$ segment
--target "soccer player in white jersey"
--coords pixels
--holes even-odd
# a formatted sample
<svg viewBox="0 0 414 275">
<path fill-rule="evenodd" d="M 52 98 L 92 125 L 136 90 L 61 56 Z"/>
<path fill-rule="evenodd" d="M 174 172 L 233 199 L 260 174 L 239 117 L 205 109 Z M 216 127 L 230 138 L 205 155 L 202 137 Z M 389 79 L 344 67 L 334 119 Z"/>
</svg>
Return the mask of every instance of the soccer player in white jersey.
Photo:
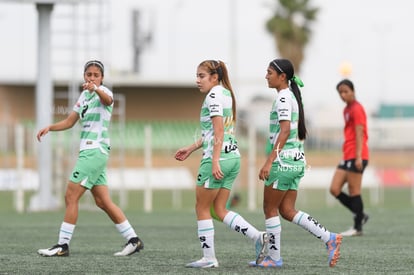
<svg viewBox="0 0 414 275">
<path fill-rule="evenodd" d="M 268 88 L 276 88 L 277 94 L 270 113 L 269 136 L 267 148 L 267 158 L 259 173 L 259 179 L 265 181 L 263 206 L 265 217 L 265 223 L 268 240 L 266 258 L 250 262 L 250 266 L 269 267 L 282 267 L 281 248 L 280 244 L 281 234 L 281 225 L 279 214 L 285 219 L 298 225 L 325 243 L 328 251 L 328 263 L 330 267 L 335 266 L 340 256 L 340 246 L 342 239 L 342 235 L 330 232 L 315 219 L 305 212 L 296 210 L 295 205 L 300 180 L 304 175 L 306 164 L 303 143 L 306 137 L 305 119 L 301 93 L 299 86 L 303 87 L 302 81 L 295 75 L 292 63 L 286 59 L 276 59 L 271 61 L 267 69 L 266 79 L 268 83 Z"/>
<path fill-rule="evenodd" d="M 74 231 L 78 216 L 78 208 L 79 200 L 86 190 L 90 190 L 95 200 L 97 206 L 107 213 L 110 219 L 114 222 L 117 229 L 127 242 L 122 250 L 113 255 L 118 256 L 127 256 L 139 251 L 145 247 L 121 209 L 112 202 L 107 185 L 106 168 L 110 150 L 110 143 L 108 130 L 114 103 L 112 91 L 103 85 L 104 73 L 104 65 L 99 61 L 93 60 L 87 62 L 84 67 L 84 78 L 85 82 L 82 86 L 83 91 L 72 110 L 66 119 L 41 129 L 36 136 L 40 143 L 42 137 L 50 131 L 62 131 L 73 127 L 79 119 L 82 126 L 79 156 L 68 183 L 65 196 L 66 209 L 63 221 L 61 225 L 57 244 L 49 248 L 37 250 L 41 256 L 69 256 L 69 245 Z"/>
<path fill-rule="evenodd" d="M 218 220 L 224 223 L 234 230 L 252 239 L 255 243 L 256 257 L 263 255 L 267 238 L 265 232 L 260 232 L 237 213 L 227 210 L 226 206 L 233 183 L 240 170 L 240 155 L 234 133 L 236 114 L 235 97 L 230 82 L 226 66 L 222 61 L 207 60 L 198 64 L 196 76 L 196 83 L 199 91 L 207 94 L 201 108 L 200 118 L 201 130 L 201 138 L 194 143 L 177 151 L 174 157 L 180 161 L 185 160 L 190 154 L 202 147 L 202 157 L 198 173 L 196 188 L 196 209 L 198 233 L 203 255 L 201 259 L 187 264 L 186 267 L 202 268 L 218 267 L 218 262 L 216 258 L 214 244 L 214 236 L 215 232 L 212 215 Z"/>
</svg>

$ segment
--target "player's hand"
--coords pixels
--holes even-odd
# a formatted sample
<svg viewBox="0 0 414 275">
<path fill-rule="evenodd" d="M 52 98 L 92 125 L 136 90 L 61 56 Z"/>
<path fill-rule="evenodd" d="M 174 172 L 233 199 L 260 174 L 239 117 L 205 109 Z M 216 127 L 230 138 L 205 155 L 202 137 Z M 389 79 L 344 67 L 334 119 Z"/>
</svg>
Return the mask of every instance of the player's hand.
<svg viewBox="0 0 414 275">
<path fill-rule="evenodd" d="M 85 90 L 89 90 L 91 92 L 96 91 L 97 87 L 98 88 L 96 84 L 92 81 L 87 81 L 89 82 L 84 82 L 86 83 L 82 84 L 82 89 Z"/>
<path fill-rule="evenodd" d="M 42 129 L 37 133 L 37 139 L 40 143 L 41 141 L 41 137 L 45 135 L 49 132 L 49 127 L 46 127 Z"/>
<path fill-rule="evenodd" d="M 175 156 L 174 156 L 176 160 L 183 161 L 191 154 L 191 151 L 187 148 L 182 148 L 176 151 Z"/>
<path fill-rule="evenodd" d="M 363 167 L 363 163 L 362 158 L 356 158 L 355 161 L 355 166 L 358 171 L 362 171 Z"/>
<path fill-rule="evenodd" d="M 268 179 L 269 178 L 271 167 L 271 163 L 270 165 L 266 163 L 261 169 L 259 173 L 259 179 L 264 181 Z"/>
<path fill-rule="evenodd" d="M 224 175 L 222 171 L 221 172 L 221 168 L 219 162 L 213 162 L 212 167 L 212 173 L 215 179 L 219 180 L 223 179 Z"/>
</svg>

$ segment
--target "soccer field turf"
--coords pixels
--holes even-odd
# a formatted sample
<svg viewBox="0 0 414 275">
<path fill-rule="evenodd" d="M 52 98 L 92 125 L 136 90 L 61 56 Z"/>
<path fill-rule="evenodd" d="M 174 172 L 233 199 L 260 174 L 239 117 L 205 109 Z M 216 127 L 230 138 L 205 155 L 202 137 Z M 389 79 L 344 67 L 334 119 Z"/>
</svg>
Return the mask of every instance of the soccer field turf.
<svg viewBox="0 0 414 275">
<path fill-rule="evenodd" d="M 223 224 L 215 222 L 215 243 L 216 253 L 220 266 L 214 269 L 204 270 L 189 269 L 184 267 L 186 263 L 201 258 L 201 251 L 196 232 L 195 212 L 190 208 L 179 210 L 156 209 L 153 213 L 144 213 L 138 210 L 127 210 L 126 214 L 145 244 L 144 250 L 129 257 L 114 257 L 113 253 L 119 250 L 125 241 L 118 233 L 112 223 L 102 211 L 81 211 L 71 244 L 69 257 L 55 258 L 47 258 L 37 255 L 37 249 L 49 247 L 57 242 L 58 231 L 64 212 L 30 213 L 18 214 L 8 211 L 0 210 L 1 219 L 0 250 L 0 274 L 182 274 L 268 274 L 272 273 L 289 274 L 413 274 L 414 259 L 412 231 L 414 227 L 414 208 L 410 205 L 406 191 L 394 193 L 393 198 L 386 194 L 386 202 L 380 206 L 366 205 L 366 212 L 370 215 L 370 219 L 364 228 L 364 237 L 344 237 L 341 249 L 341 257 L 336 267 L 328 268 L 326 246 L 306 231 L 282 219 L 282 245 L 281 252 L 285 263 L 281 270 L 249 268 L 247 263 L 254 259 L 254 244 L 249 239 L 229 229 Z M 322 205 L 299 206 L 298 208 L 312 215 L 331 231 L 343 231 L 351 225 L 352 216 L 338 204 L 330 208 Z M 241 207 L 234 209 L 261 230 L 265 227 L 261 210 L 250 212 Z"/>
</svg>

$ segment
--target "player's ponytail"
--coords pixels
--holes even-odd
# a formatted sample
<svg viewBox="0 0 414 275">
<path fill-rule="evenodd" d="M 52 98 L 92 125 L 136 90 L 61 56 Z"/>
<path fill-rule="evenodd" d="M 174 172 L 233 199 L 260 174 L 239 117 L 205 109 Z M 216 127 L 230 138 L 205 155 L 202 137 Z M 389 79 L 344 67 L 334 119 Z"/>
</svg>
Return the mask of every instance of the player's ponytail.
<svg viewBox="0 0 414 275">
<path fill-rule="evenodd" d="M 199 66 L 203 66 L 204 67 L 208 70 L 210 74 L 216 74 L 218 75 L 218 79 L 221 83 L 223 87 L 230 91 L 232 99 L 232 108 L 233 120 L 235 123 L 236 119 L 236 101 L 235 97 L 230 81 L 227 68 L 224 62 L 219 60 L 208 60 L 201 62 Z"/>
<path fill-rule="evenodd" d="M 236 119 L 236 101 L 235 97 L 229 78 L 227 69 L 225 63 L 219 60 L 215 62 L 219 63 L 216 69 L 216 70 L 219 76 L 219 81 L 221 81 L 222 85 L 231 92 L 232 102 L 232 106 L 233 120 L 235 123 Z"/>
<path fill-rule="evenodd" d="M 297 101 L 299 110 L 298 133 L 298 138 L 301 140 L 306 140 L 307 133 L 303 103 L 299 86 L 303 87 L 303 83 L 294 73 L 294 69 L 292 64 L 289 60 L 285 59 L 276 59 L 271 61 L 269 65 L 279 73 L 285 73 L 286 77 L 289 81 L 290 88 L 294 95 Z"/>
</svg>

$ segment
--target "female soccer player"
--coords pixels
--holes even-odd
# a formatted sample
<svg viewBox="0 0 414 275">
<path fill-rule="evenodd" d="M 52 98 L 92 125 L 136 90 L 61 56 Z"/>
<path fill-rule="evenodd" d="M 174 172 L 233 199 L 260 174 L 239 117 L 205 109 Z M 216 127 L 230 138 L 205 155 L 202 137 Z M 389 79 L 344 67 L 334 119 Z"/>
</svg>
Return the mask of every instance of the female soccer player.
<svg viewBox="0 0 414 275">
<path fill-rule="evenodd" d="M 267 149 L 268 157 L 259 173 L 259 179 L 265 182 L 263 207 L 265 216 L 265 225 L 268 238 L 267 255 L 262 261 L 260 257 L 249 264 L 253 266 L 268 267 L 282 267 L 283 263 L 281 256 L 281 225 L 279 214 L 285 219 L 300 226 L 325 243 L 328 251 L 328 263 L 331 267 L 335 266 L 340 255 L 340 246 L 342 238 L 340 234 L 331 233 L 315 219 L 305 212 L 296 210 L 295 205 L 299 183 L 304 174 L 306 165 L 303 144 L 306 134 L 305 118 L 300 89 L 298 85 L 303 87 L 302 81 L 295 75 L 292 63 L 286 59 L 276 59 L 271 61 L 267 69 L 266 79 L 268 83 L 268 87 L 276 89 L 277 95 L 272 107 L 270 115 L 269 139 Z"/>
<path fill-rule="evenodd" d="M 222 61 L 206 60 L 199 64 L 196 75 L 196 83 L 199 90 L 207 95 L 202 105 L 200 116 L 201 130 L 201 138 L 191 145 L 180 149 L 175 153 L 175 158 L 180 161 L 187 159 L 190 154 L 200 148 L 204 149 L 198 173 L 196 191 L 196 210 L 199 242 L 200 240 L 203 256 L 200 260 L 189 263 L 186 267 L 201 268 L 218 267 L 214 246 L 214 228 L 212 216 L 228 225 L 232 229 L 248 237 L 254 241 L 256 246 L 256 256 L 262 253 L 266 242 L 265 232 L 260 232 L 237 213 L 227 210 L 226 206 L 233 183 L 240 170 L 240 155 L 234 133 L 236 113 L 235 97 L 229 80 L 227 68 Z M 213 210 L 209 212 L 212 205 Z"/>
<path fill-rule="evenodd" d="M 79 119 L 82 126 L 79 157 L 73 170 L 66 190 L 65 199 L 66 208 L 64 217 L 59 233 L 58 243 L 50 248 L 37 250 L 41 256 L 69 256 L 69 244 L 74 231 L 78 216 L 78 208 L 79 200 L 86 190 L 90 190 L 98 207 L 105 211 L 110 218 L 114 222 L 117 229 L 127 242 L 122 250 L 113 255 L 118 256 L 127 256 L 139 251 L 145 247 L 137 235 L 121 209 L 113 203 L 109 194 L 106 175 L 106 169 L 110 148 L 110 140 L 108 134 L 108 130 L 113 108 L 113 92 L 103 85 L 104 73 L 104 65 L 99 61 L 93 60 L 86 63 L 84 67 L 84 78 L 85 82 L 82 86 L 83 91 L 67 118 L 61 121 L 41 129 L 36 136 L 40 143 L 42 137 L 50 131 L 62 131 L 73 127 Z"/>
<path fill-rule="evenodd" d="M 365 111 L 362 105 L 356 100 L 353 82 L 345 78 L 337 84 L 336 88 L 341 98 L 346 104 L 343 112 L 345 123 L 344 131 L 343 156 L 342 160 L 337 167 L 331 183 L 330 190 L 331 194 L 335 197 L 354 214 L 354 226 L 348 230 L 341 233 L 344 236 L 358 236 L 362 235 L 362 226 L 368 221 L 368 215 L 364 214 L 363 203 L 361 193 L 362 175 L 368 163 L 369 155 L 369 151 L 367 143 L 368 138 L 367 129 L 367 120 Z M 342 192 L 343 186 L 348 182 L 348 194 Z"/>
</svg>

